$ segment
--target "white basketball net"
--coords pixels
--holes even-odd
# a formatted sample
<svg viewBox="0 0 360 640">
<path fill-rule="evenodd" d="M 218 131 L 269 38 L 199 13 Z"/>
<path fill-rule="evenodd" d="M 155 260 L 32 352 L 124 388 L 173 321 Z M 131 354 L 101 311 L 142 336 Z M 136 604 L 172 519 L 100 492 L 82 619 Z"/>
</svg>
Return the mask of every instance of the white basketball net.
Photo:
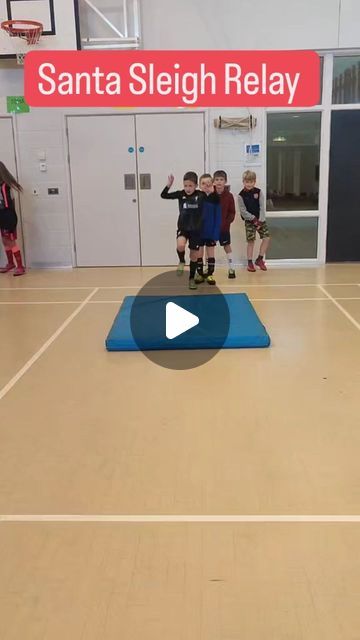
<svg viewBox="0 0 360 640">
<path fill-rule="evenodd" d="M 20 65 L 24 65 L 25 56 L 27 52 L 23 52 L 19 53 L 17 51 L 16 56 L 17 64 Z"/>
<path fill-rule="evenodd" d="M 14 52 L 16 56 L 17 64 L 20 65 L 24 65 L 25 56 L 31 51 L 37 47 L 38 43 L 33 44 L 29 44 L 23 39 L 19 37 L 11 37 L 12 47 Z"/>
</svg>

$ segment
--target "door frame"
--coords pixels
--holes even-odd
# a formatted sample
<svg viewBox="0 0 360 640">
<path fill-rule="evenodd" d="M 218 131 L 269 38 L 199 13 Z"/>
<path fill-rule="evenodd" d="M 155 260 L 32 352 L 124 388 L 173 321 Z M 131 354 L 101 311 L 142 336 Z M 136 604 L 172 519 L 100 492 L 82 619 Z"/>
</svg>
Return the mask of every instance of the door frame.
<svg viewBox="0 0 360 640">
<path fill-rule="evenodd" d="M 273 266 L 315 266 L 326 263 L 327 216 L 329 183 L 329 168 L 330 134 L 333 63 L 333 54 L 323 54 L 323 67 L 322 98 L 320 104 L 311 107 L 265 108 L 264 137 L 264 146 L 267 147 L 267 119 L 269 114 L 274 113 L 295 114 L 299 112 L 305 112 L 320 113 L 321 117 L 320 135 L 319 176 L 319 192 L 318 209 L 309 211 L 279 211 L 267 212 L 267 218 L 271 220 L 271 217 L 318 217 L 317 246 L 317 258 L 277 259 L 268 261 Z M 265 158 L 264 166 L 265 184 L 267 184 L 267 163 Z"/>
<path fill-rule="evenodd" d="M 137 186 L 139 209 L 138 207 L 139 217 L 140 249 L 140 263 L 142 268 L 148 266 L 152 267 L 155 265 L 145 265 L 143 261 L 141 230 L 141 211 L 140 206 L 141 202 L 140 183 L 139 161 L 138 150 L 138 143 L 137 116 L 152 115 L 171 115 L 188 116 L 196 114 L 202 115 L 203 146 L 203 160 L 204 172 L 208 171 L 207 162 L 207 144 L 206 133 L 207 129 L 206 116 L 207 114 L 205 110 L 201 110 L 181 112 L 177 111 L 158 112 L 152 111 L 151 113 L 135 112 L 135 127 L 136 145 L 137 153 L 136 151 L 137 182 Z M 172 265 L 163 264 L 157 266 L 162 267 L 172 266 Z"/>
<path fill-rule="evenodd" d="M 71 244 L 72 268 L 83 268 L 80 264 L 80 267 L 77 262 L 76 237 L 75 224 L 75 210 L 73 196 L 73 191 L 71 167 L 70 141 L 68 124 L 70 119 L 81 118 L 105 117 L 130 116 L 133 118 L 133 122 L 135 138 L 135 155 L 136 187 L 137 211 L 138 223 L 139 245 L 139 265 L 136 265 L 138 268 L 142 266 L 141 257 L 141 238 L 140 225 L 139 202 L 139 190 L 137 177 L 138 171 L 136 136 L 136 125 L 135 114 L 131 112 L 121 114 L 111 113 L 85 112 L 87 113 L 69 113 L 64 115 L 65 139 L 65 145 L 67 157 L 66 164 L 66 172 L 69 186 L 68 193 L 68 208 L 69 232 Z M 134 265 L 128 265 L 129 268 Z"/>
<path fill-rule="evenodd" d="M 64 150 L 66 154 L 65 164 L 66 168 L 66 174 L 69 187 L 68 192 L 68 211 L 69 233 L 71 244 L 72 268 L 82 268 L 77 266 L 76 248 L 75 219 L 72 184 L 71 171 L 70 145 L 68 123 L 69 118 L 104 117 L 117 117 L 134 116 L 135 142 L 137 143 L 136 116 L 147 115 L 173 115 L 186 116 L 195 113 L 201 113 L 203 117 L 204 147 L 204 163 L 205 171 L 209 169 L 208 165 L 209 151 L 209 134 L 208 109 L 189 109 L 185 111 L 179 111 L 178 109 L 134 111 L 130 109 L 124 109 L 122 113 L 117 113 L 104 111 L 100 113 L 96 109 L 80 113 L 77 110 L 73 112 L 70 110 L 64 113 L 63 128 L 64 142 Z M 141 242 L 141 221 L 140 210 L 139 187 L 137 144 L 136 144 L 136 176 L 139 230 L 140 267 L 144 266 L 143 264 Z"/>
</svg>

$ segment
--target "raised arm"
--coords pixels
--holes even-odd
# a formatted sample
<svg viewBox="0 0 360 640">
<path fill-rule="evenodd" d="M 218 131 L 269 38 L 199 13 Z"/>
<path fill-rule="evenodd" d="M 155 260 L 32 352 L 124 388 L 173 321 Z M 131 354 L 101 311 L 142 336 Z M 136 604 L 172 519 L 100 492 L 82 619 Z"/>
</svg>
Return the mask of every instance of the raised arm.
<svg viewBox="0 0 360 640">
<path fill-rule="evenodd" d="M 169 189 L 170 189 L 174 181 L 174 177 L 172 174 L 168 176 L 168 180 L 167 185 L 166 185 L 161 193 L 161 198 L 174 200 L 179 199 L 179 194 L 182 192 L 178 191 L 175 191 L 171 193 L 169 193 Z"/>
</svg>

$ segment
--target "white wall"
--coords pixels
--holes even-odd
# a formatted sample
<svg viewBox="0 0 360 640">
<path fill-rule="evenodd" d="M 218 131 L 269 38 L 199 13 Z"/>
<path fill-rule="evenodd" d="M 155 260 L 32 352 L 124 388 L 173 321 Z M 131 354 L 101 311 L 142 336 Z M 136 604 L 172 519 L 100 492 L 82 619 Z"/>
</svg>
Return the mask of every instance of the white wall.
<svg viewBox="0 0 360 640">
<path fill-rule="evenodd" d="M 140 0 L 143 46 L 147 49 L 328 49 L 360 46 L 360 0 L 222 0 L 174 0 Z M 76 35 L 73 0 L 55 0 L 56 36 L 44 37 L 40 46 L 55 49 L 76 49 Z M 117 0 L 96 0 L 95 4 L 116 22 L 122 22 Z M 111 36 L 111 32 L 87 11 L 90 22 L 98 35 Z M 0 30 L 0 54 L 12 51 L 10 39 Z M 6 18 L 5 0 L 0 0 L 0 18 Z"/>
<path fill-rule="evenodd" d="M 146 49 L 313 49 L 328 49 L 360 47 L 360 0 L 225 0 L 221 3 L 217 0 L 154 0 L 148 1 L 144 0 L 141 5 L 143 42 Z"/>
<path fill-rule="evenodd" d="M 0 100 L 5 98 L 6 96 L 15 95 L 23 95 L 24 91 L 24 76 L 22 67 L 20 67 L 14 62 L 7 61 L 6 63 L 0 61 Z M 4 105 L 2 105 L 2 110 L 4 109 Z"/>
<path fill-rule="evenodd" d="M 228 175 L 228 182 L 235 197 L 237 207 L 237 195 L 242 188 L 242 173 L 249 168 L 256 172 L 260 188 L 266 189 L 265 181 L 266 143 L 265 137 L 266 133 L 265 124 L 266 115 L 264 109 L 252 109 L 251 113 L 257 120 L 256 128 L 251 132 L 245 132 L 237 130 L 226 130 L 216 129 L 212 121 L 220 115 L 228 117 L 237 116 L 248 116 L 250 112 L 246 109 L 241 110 L 223 109 L 210 109 L 209 114 L 209 169 L 211 173 L 218 169 L 224 169 Z M 244 225 L 239 215 L 237 215 L 231 231 L 233 252 L 235 261 L 239 262 L 246 259 L 246 245 Z M 250 166 L 246 163 L 245 144 L 261 143 L 262 153 L 259 160 L 260 166 Z M 217 257 L 224 260 L 224 251 L 218 247 Z"/>
<path fill-rule="evenodd" d="M 142 2 L 142 30 L 145 49 L 288 49 L 335 48 L 339 46 L 339 0 L 222 0 L 206 0 L 153 0 Z M 356 4 L 359 0 L 342 0 L 345 4 L 352 2 Z M 344 30 L 343 41 L 347 37 Z"/>
<path fill-rule="evenodd" d="M 71 239 L 69 221 L 69 184 L 66 163 L 66 147 L 63 129 L 64 114 L 60 109 L 34 109 L 28 114 L 20 114 L 15 117 L 17 137 L 19 176 L 24 189 L 22 200 L 23 229 L 28 266 L 70 266 L 72 261 L 71 250 Z M 41 172 L 39 154 L 44 152 L 46 156 L 47 172 Z M 48 195 L 48 187 L 58 187 L 59 195 Z M 33 195 L 34 187 L 38 191 L 38 195 Z"/>
<path fill-rule="evenodd" d="M 67 164 L 67 149 L 64 128 L 65 112 L 59 109 L 32 109 L 30 113 L 15 115 L 15 122 L 18 156 L 19 176 L 25 192 L 22 198 L 22 211 L 25 243 L 28 266 L 47 267 L 72 266 L 71 238 L 71 225 L 70 188 Z M 208 115 L 209 130 L 208 141 L 208 170 L 213 171 L 221 168 L 227 171 L 232 190 L 236 194 L 241 188 L 241 175 L 245 167 L 245 143 L 254 142 L 264 143 L 264 114 L 261 110 L 252 112 L 258 117 L 258 126 L 252 134 L 246 132 L 219 130 L 214 128 L 213 121 L 219 115 L 239 115 L 239 111 L 209 110 Z M 240 260 L 245 258 L 245 243 L 243 226 L 238 217 L 233 229 L 235 258 Z M 41 173 L 39 155 L 43 151 L 46 155 L 47 171 Z M 259 184 L 263 185 L 264 175 L 263 166 L 255 168 L 259 176 Z M 47 193 L 48 187 L 59 187 L 59 195 L 52 196 Z M 166 168 L 164 168 L 164 184 L 167 176 Z M 39 195 L 32 195 L 35 187 Z M 240 115 L 249 115 L 244 109 Z"/>
<path fill-rule="evenodd" d="M 340 20 L 339 27 L 339 40 L 338 47 L 342 48 L 351 47 L 359 48 L 360 44 L 360 4 L 359 0 L 341 0 Z"/>
</svg>

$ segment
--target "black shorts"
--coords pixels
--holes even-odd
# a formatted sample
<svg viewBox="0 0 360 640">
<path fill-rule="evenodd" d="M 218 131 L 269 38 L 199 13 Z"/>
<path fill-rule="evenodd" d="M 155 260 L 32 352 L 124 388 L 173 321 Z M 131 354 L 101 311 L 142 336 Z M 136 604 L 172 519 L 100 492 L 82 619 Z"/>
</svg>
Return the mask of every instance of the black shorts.
<svg viewBox="0 0 360 640">
<path fill-rule="evenodd" d="M 201 239 L 199 243 L 199 246 L 202 247 L 206 246 L 207 247 L 214 247 L 216 246 L 216 242 L 215 240 L 205 239 Z"/>
<path fill-rule="evenodd" d="M 15 233 L 16 231 L 18 220 L 17 215 L 15 211 L 10 209 L 0 209 L 0 228 L 3 233 L 3 231 L 11 233 Z"/>
<path fill-rule="evenodd" d="M 177 240 L 179 237 L 183 237 L 188 241 L 189 249 L 195 251 L 199 249 L 200 245 L 199 232 L 197 231 L 184 231 L 180 229 L 177 230 L 177 236 L 176 234 Z"/>
<path fill-rule="evenodd" d="M 220 233 L 220 235 L 219 242 L 220 246 L 226 246 L 231 244 L 231 240 L 230 231 L 228 230 L 229 231 L 224 231 Z"/>
</svg>

